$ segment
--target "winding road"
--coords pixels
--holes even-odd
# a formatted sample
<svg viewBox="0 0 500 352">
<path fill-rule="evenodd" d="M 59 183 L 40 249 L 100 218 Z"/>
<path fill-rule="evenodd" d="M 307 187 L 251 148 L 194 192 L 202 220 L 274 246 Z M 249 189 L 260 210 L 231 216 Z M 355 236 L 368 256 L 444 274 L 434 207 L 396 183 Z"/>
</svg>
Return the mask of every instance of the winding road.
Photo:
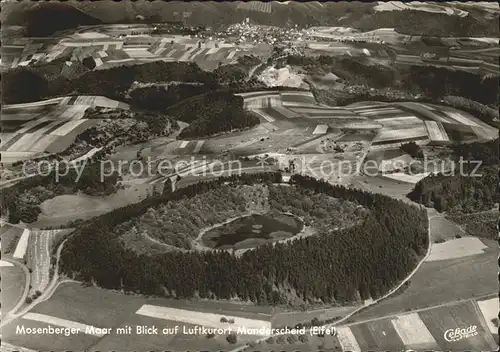
<svg viewBox="0 0 500 352">
<path fill-rule="evenodd" d="M 374 305 L 383 300 L 386 299 L 395 293 L 414 276 L 429 256 L 431 252 L 431 248 L 432 244 L 431 237 L 430 217 L 428 214 L 428 239 L 429 243 L 428 248 L 426 254 L 411 273 L 399 284 L 385 295 L 365 305 L 360 307 L 343 317 L 343 318 L 332 323 L 323 325 L 324 327 L 329 328 L 334 327 L 347 320 L 354 315 L 367 308 Z M 243 345 L 228 352 L 238 352 L 243 351 L 249 347 L 248 345 Z M 268 339 L 269 335 L 253 342 L 260 343 Z M 275 334 L 272 336 L 288 335 L 283 333 Z"/>
</svg>

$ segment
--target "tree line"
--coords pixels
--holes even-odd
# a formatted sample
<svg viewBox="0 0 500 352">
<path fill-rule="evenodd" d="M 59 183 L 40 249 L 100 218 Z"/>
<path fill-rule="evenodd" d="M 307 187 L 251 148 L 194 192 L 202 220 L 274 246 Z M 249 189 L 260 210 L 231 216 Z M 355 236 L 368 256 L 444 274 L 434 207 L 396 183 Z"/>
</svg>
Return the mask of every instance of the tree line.
<svg viewBox="0 0 500 352">
<path fill-rule="evenodd" d="M 455 161 L 462 159 L 467 163 L 463 164 L 463 176 L 460 172 L 458 164 L 453 174 L 445 173 L 436 175 L 432 174 L 418 182 L 408 196 L 411 200 L 436 209 L 441 212 L 446 211 L 468 213 L 491 209 L 499 200 L 498 187 L 499 139 L 485 143 L 460 144 L 452 146 Z M 475 169 L 479 163 L 479 169 Z"/>
<path fill-rule="evenodd" d="M 238 257 L 226 251 L 194 252 L 182 252 L 174 251 L 156 255 L 139 255 L 121 245 L 119 240 L 120 232 L 115 230 L 120 224 L 145 212 L 152 206 L 187 198 L 215 189 L 228 182 L 233 185 L 281 181 L 281 173 L 269 173 L 226 177 L 194 185 L 116 210 L 87 222 L 73 233 L 64 247 L 61 258 L 60 272 L 86 282 L 93 282 L 105 288 L 180 298 L 209 298 L 224 299 L 237 298 L 263 304 L 284 304 L 289 302 L 289 295 L 292 291 L 306 302 L 319 299 L 325 302 L 346 302 L 380 296 L 400 281 L 413 269 L 428 247 L 427 228 L 427 217 L 425 211 L 391 198 L 337 186 L 305 176 L 296 175 L 290 180 L 294 186 L 357 203 L 369 209 L 370 213 L 362 224 L 330 233 L 323 233 L 291 242 L 259 247 Z"/>
</svg>

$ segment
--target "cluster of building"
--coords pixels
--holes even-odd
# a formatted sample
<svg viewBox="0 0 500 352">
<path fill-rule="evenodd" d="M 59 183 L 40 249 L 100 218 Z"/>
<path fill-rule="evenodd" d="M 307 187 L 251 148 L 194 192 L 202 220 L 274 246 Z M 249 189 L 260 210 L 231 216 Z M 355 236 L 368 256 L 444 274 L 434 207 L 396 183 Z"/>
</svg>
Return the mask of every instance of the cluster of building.
<svg viewBox="0 0 500 352">
<path fill-rule="evenodd" d="M 229 26 L 224 30 L 213 33 L 213 36 L 223 38 L 230 38 L 235 40 L 236 44 L 258 44 L 263 43 L 273 45 L 280 43 L 301 40 L 304 38 L 304 32 L 296 27 L 292 28 L 283 28 L 271 26 L 253 25 L 247 17 L 246 20 L 241 23 L 239 23 Z"/>
</svg>

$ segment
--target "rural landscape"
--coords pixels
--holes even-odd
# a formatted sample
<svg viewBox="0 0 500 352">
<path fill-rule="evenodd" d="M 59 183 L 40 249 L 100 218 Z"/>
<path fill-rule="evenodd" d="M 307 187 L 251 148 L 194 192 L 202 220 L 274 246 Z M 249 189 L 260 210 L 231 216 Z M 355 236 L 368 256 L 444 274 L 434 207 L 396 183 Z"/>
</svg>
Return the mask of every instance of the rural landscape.
<svg viewBox="0 0 500 352">
<path fill-rule="evenodd" d="M 494 351 L 499 344 L 498 256 L 499 76 L 500 6 L 487 2 L 257 2 L 74 2 L 2 2 L 1 113 L 0 149 L 1 351 L 248 351 Z"/>
</svg>

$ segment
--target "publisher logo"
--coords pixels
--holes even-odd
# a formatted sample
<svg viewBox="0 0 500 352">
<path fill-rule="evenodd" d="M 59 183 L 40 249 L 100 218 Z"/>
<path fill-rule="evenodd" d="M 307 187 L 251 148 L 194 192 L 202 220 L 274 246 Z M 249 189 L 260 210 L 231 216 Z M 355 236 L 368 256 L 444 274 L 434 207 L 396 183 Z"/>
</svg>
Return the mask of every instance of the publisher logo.
<svg viewBox="0 0 500 352">
<path fill-rule="evenodd" d="M 469 327 L 460 329 L 460 328 L 453 329 L 449 329 L 445 331 L 444 336 L 445 340 L 449 342 L 455 342 L 478 335 L 477 329 L 477 325 L 470 325 Z"/>
</svg>

